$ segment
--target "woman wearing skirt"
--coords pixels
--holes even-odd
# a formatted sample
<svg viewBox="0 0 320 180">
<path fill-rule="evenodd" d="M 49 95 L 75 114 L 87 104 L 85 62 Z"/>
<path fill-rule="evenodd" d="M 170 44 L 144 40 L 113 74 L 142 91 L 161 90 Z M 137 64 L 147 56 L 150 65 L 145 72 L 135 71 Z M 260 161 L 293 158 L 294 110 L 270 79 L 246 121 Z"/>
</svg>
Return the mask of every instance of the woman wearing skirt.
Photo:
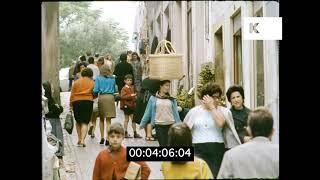
<svg viewBox="0 0 320 180">
<path fill-rule="evenodd" d="M 101 145 L 106 144 L 104 145 L 109 145 L 109 141 L 105 139 L 104 132 L 105 128 L 104 126 L 104 122 L 106 119 L 107 127 L 108 128 L 109 128 L 111 124 L 111 119 L 116 117 L 115 101 L 114 97 L 114 93 L 117 93 L 116 86 L 116 84 L 114 76 L 112 76 L 112 72 L 110 66 L 106 65 L 102 65 L 100 68 L 100 75 L 96 78 L 93 93 L 95 96 L 99 95 L 98 101 L 98 105 L 100 120 L 100 127 L 101 139 L 100 143 Z"/>
<path fill-rule="evenodd" d="M 81 72 L 81 78 L 76 81 L 72 87 L 70 99 L 70 111 L 74 110 L 73 111 L 76 122 L 76 128 L 78 136 L 78 146 L 82 147 L 86 146 L 84 142 L 88 129 L 88 124 L 91 118 L 92 113 L 93 109 L 93 95 L 92 93 L 94 85 L 94 81 L 92 80 L 93 72 L 90 68 L 84 68 Z"/>
</svg>

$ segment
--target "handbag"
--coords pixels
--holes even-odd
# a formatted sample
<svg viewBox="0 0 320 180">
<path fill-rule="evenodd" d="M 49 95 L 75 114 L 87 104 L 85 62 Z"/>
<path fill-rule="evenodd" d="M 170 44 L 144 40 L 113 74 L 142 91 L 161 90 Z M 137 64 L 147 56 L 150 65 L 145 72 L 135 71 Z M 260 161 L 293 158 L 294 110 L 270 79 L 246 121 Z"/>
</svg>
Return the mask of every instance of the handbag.
<svg viewBox="0 0 320 180">
<path fill-rule="evenodd" d="M 65 130 L 70 134 L 72 134 L 73 129 L 74 125 L 74 120 L 73 116 L 71 112 L 69 112 L 66 116 L 65 122 L 64 125 Z"/>
<path fill-rule="evenodd" d="M 130 162 L 125 174 L 124 178 L 127 179 L 131 180 L 132 179 L 141 179 L 141 165 L 138 165 L 140 164 L 134 162 Z"/>
</svg>

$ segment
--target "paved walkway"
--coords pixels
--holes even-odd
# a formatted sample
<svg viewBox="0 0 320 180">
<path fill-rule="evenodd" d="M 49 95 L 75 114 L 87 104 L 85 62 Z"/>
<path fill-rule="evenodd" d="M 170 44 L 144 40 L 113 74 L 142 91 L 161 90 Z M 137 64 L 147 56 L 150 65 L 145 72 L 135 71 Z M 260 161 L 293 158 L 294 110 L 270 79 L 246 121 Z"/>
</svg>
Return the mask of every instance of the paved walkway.
<svg viewBox="0 0 320 180">
<path fill-rule="evenodd" d="M 71 136 L 63 129 L 65 144 L 64 167 L 60 169 L 61 180 L 91 180 L 95 161 L 97 154 L 106 147 L 99 144 L 100 138 L 99 123 L 99 119 L 97 119 L 97 125 L 95 133 L 96 137 L 92 140 L 88 135 L 86 138 L 86 147 L 84 148 L 76 146 L 77 140 L 77 135 L 75 127 Z M 130 138 L 123 141 L 124 146 L 158 146 L 158 141 L 152 141 L 146 142 L 143 138 L 139 139 Z M 151 169 L 151 173 L 148 179 L 164 179 L 160 170 L 161 162 L 147 162 L 147 163 Z M 64 112 L 62 113 L 61 118 L 62 124 L 64 124 L 65 116 L 69 109 L 69 100 L 70 92 L 64 92 L 60 94 L 61 98 L 61 104 L 64 108 Z M 124 115 L 122 111 L 118 108 L 116 108 L 117 114 L 117 118 L 112 119 L 112 123 L 117 122 L 123 123 Z M 130 122 L 128 126 L 128 131 L 130 135 L 134 135 L 131 126 Z M 145 137 L 144 129 L 137 132 L 143 137 Z"/>
</svg>

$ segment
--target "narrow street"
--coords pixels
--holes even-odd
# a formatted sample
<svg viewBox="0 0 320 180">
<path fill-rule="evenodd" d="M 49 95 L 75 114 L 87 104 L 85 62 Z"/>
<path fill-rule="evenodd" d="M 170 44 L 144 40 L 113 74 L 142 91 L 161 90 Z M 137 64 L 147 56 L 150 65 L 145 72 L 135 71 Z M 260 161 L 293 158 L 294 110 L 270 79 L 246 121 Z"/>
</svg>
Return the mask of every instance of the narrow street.
<svg viewBox="0 0 320 180">
<path fill-rule="evenodd" d="M 77 135 L 75 127 L 71 136 L 63 129 L 64 137 L 65 152 L 64 161 L 64 166 L 60 170 L 60 175 L 62 180 L 91 180 L 95 161 L 97 154 L 101 151 L 107 146 L 99 145 L 100 137 L 98 118 L 97 123 L 97 127 L 95 133 L 96 137 L 93 139 L 89 136 L 86 137 L 86 148 L 76 147 Z M 144 138 L 138 139 L 130 138 L 124 140 L 124 146 L 158 146 L 158 141 L 153 141 L 145 142 Z M 69 108 L 69 102 L 70 92 L 63 92 L 60 94 L 61 98 L 61 104 L 65 111 L 61 114 L 61 120 L 63 126 L 65 118 Z M 149 179 L 161 179 L 163 178 L 162 174 L 160 170 L 161 162 L 147 162 L 152 170 Z M 112 119 L 112 123 L 117 122 L 123 123 L 124 115 L 122 111 L 117 107 L 117 118 Z M 129 134 L 133 135 L 133 131 L 129 122 L 128 129 Z M 143 137 L 145 137 L 144 129 L 137 132 Z"/>
</svg>

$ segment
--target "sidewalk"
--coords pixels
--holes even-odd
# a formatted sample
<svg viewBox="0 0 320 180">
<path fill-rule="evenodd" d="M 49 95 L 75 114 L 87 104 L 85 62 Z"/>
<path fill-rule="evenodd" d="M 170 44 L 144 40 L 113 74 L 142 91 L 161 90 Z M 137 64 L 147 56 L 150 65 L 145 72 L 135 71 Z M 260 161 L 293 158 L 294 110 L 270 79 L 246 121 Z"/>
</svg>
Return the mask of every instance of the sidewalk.
<svg viewBox="0 0 320 180">
<path fill-rule="evenodd" d="M 95 133 L 96 137 L 92 140 L 88 135 L 86 138 L 86 147 L 84 148 L 76 146 L 77 138 L 77 133 L 74 127 L 73 132 L 70 136 L 63 128 L 65 148 L 64 167 L 61 168 L 60 171 L 61 180 L 91 180 L 96 156 L 102 150 L 106 148 L 103 144 L 103 146 L 99 144 L 100 138 L 99 123 L 99 119 L 97 119 L 97 124 Z M 124 146 L 158 146 L 158 142 L 154 141 L 146 142 L 143 138 L 139 139 L 132 138 L 124 139 Z M 149 179 L 164 179 L 160 170 L 161 162 L 147 162 L 151 170 L 151 175 L 150 173 Z M 62 126 L 64 125 L 65 117 L 69 109 L 69 100 L 70 92 L 60 92 L 61 101 L 64 111 L 61 115 L 61 120 Z M 117 118 L 112 119 L 112 123 L 117 122 L 123 123 L 124 115 L 122 111 L 118 108 L 116 108 Z M 128 133 L 133 136 L 133 132 L 131 127 L 131 123 L 129 123 L 128 128 Z M 137 130 L 139 134 L 143 137 L 145 137 L 144 130 Z"/>
</svg>

